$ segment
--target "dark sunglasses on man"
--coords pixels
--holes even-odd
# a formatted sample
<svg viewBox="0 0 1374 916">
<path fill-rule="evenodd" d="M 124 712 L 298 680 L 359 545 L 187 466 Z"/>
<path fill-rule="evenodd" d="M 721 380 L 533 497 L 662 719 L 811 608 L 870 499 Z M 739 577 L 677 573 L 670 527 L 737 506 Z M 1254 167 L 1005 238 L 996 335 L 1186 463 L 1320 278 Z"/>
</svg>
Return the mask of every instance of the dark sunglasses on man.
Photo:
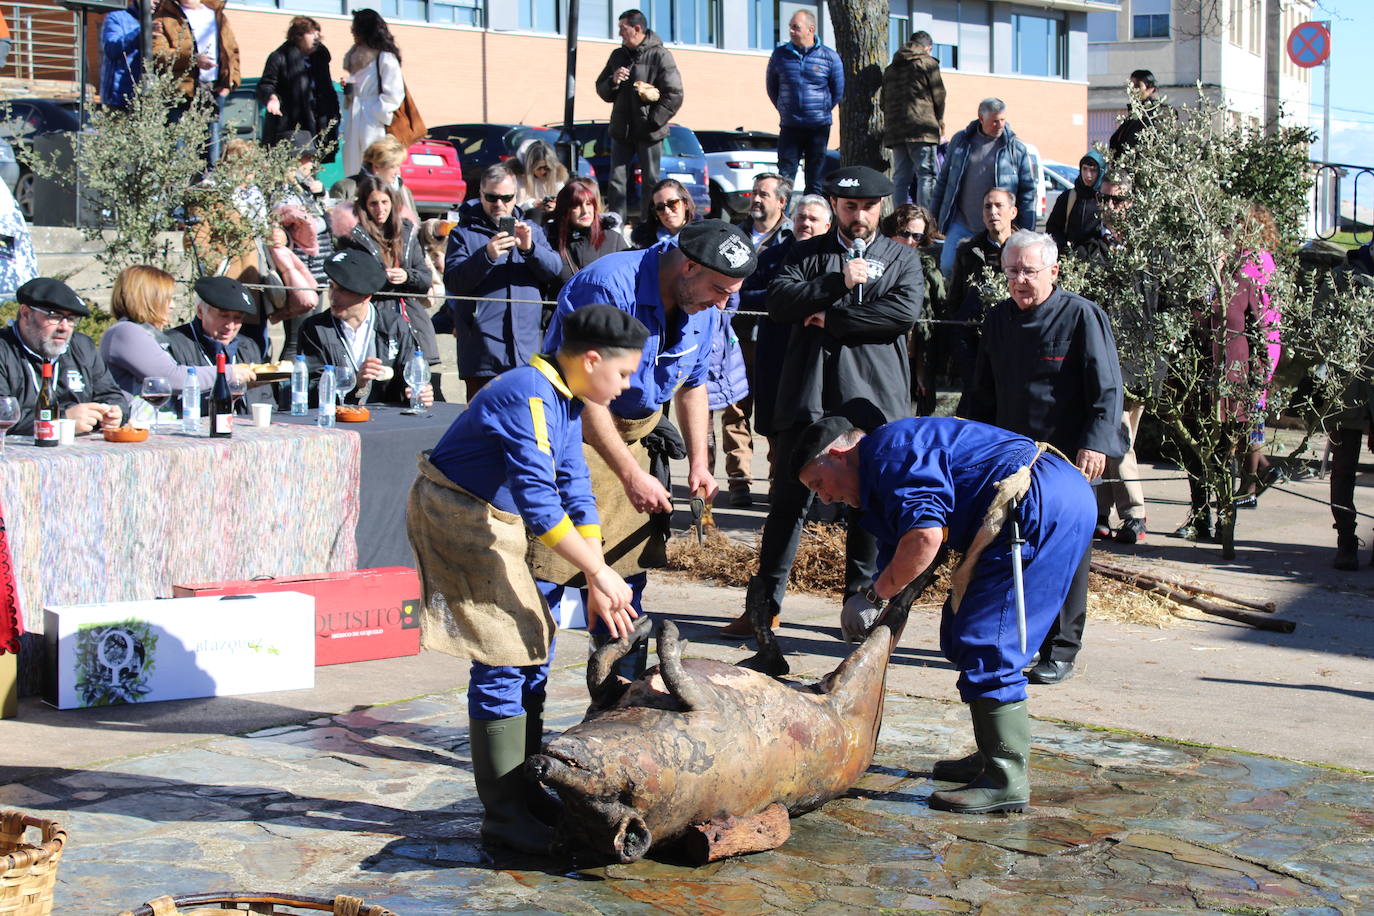
<svg viewBox="0 0 1374 916">
<path fill-rule="evenodd" d="M 675 198 L 669 200 L 658 202 L 653 205 L 653 209 L 657 212 L 662 213 L 671 210 L 676 210 L 684 204 L 682 198 Z"/>
<path fill-rule="evenodd" d="M 484 192 L 482 196 L 487 203 L 510 203 L 515 199 L 515 193 L 502 195 Z"/>
</svg>

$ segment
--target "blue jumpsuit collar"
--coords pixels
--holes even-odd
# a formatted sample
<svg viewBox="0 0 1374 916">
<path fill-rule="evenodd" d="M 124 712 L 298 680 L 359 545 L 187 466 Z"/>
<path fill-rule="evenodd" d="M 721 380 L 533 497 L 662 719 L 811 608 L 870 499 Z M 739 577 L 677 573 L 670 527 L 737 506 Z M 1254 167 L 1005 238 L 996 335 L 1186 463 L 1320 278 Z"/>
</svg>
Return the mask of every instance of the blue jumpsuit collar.
<svg viewBox="0 0 1374 916">
<path fill-rule="evenodd" d="M 536 354 L 531 357 L 530 365 L 542 374 L 558 392 L 570 400 L 574 399 L 575 395 L 571 391 L 562 377 L 557 366 L 552 363 L 551 358 Z"/>
</svg>

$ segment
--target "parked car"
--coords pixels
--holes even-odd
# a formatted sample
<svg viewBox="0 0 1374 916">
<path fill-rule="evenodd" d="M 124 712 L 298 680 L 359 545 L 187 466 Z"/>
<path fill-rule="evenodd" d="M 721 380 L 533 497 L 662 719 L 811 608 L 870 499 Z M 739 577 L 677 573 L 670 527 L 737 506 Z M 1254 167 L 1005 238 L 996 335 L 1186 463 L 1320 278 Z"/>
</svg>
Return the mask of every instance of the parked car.
<svg viewBox="0 0 1374 916">
<path fill-rule="evenodd" d="M 515 124 L 464 123 L 430 127 L 429 137 L 450 141 L 456 147 L 461 161 L 468 197 L 476 197 L 479 192 L 480 175 L 491 165 L 516 158 L 522 153 L 526 145 L 536 139 L 545 141 L 557 149 L 562 135 L 561 130 L 549 127 Z M 590 177 L 594 174 L 590 165 L 579 156 L 577 174 Z"/>
<path fill-rule="evenodd" d="M 693 200 L 699 214 L 706 214 L 711 208 L 709 181 L 710 172 L 705 153 L 692 130 L 677 124 L 670 124 L 668 136 L 663 139 L 659 173 L 661 178 L 674 178 L 686 187 Z M 605 195 L 611 170 L 611 146 L 608 121 L 574 122 L 573 131 L 579 145 L 579 155 L 589 161 Z M 633 179 L 628 186 L 626 208 L 632 213 L 639 213 L 641 193 L 641 177 L 636 158 L 631 160 Z"/>
<path fill-rule="evenodd" d="M 61 100 L 38 98 L 20 98 L 5 102 L 5 117 L 0 123 L 0 138 L 13 147 L 19 143 L 32 141 L 35 137 L 52 132 L 76 132 L 79 127 L 79 103 L 74 100 Z M 15 177 L 11 187 L 25 219 L 32 223 L 35 175 L 17 159 L 14 163 Z"/>
<path fill-rule="evenodd" d="M 258 103 L 256 93 L 258 77 L 247 78 L 226 97 L 223 119 L 224 139 L 239 138 L 257 141 L 261 138 L 266 115 L 265 107 Z M 349 116 L 341 85 L 336 81 L 334 85 L 341 112 L 339 131 L 340 142 L 333 162 L 323 164 L 316 174 L 326 189 L 345 176 L 342 161 L 342 139 Z"/>
<path fill-rule="evenodd" d="M 17 185 L 20 175 L 21 167 L 16 158 L 12 145 L 6 140 L 0 138 L 0 180 L 13 192 Z"/>
<path fill-rule="evenodd" d="M 1042 225 L 1047 217 L 1049 212 L 1047 204 L 1047 186 L 1046 171 L 1042 165 L 1043 159 L 1037 146 L 1031 143 L 1023 141 L 1031 158 L 1035 184 L 1036 220 L 1036 225 Z"/>
<path fill-rule="evenodd" d="M 411 192 L 420 215 L 446 215 L 449 210 L 456 208 L 466 199 L 468 185 L 463 176 L 458 152 L 451 142 L 427 138 L 410 146 L 401 170 L 402 181 Z"/>
<path fill-rule="evenodd" d="M 1041 226 L 1052 211 L 1059 196 L 1071 190 L 1077 180 L 1079 172 L 1077 167 L 1051 160 L 1042 160 L 1045 185 L 1043 215 L 1040 220 Z"/>
<path fill-rule="evenodd" d="M 710 169 L 710 216 L 732 220 L 746 213 L 751 202 L 753 181 L 757 174 L 777 171 L 778 160 L 777 149 L 779 135 L 760 131 L 747 131 L 741 128 L 732 131 L 718 130 L 697 130 L 695 134 L 703 149 Z"/>
</svg>

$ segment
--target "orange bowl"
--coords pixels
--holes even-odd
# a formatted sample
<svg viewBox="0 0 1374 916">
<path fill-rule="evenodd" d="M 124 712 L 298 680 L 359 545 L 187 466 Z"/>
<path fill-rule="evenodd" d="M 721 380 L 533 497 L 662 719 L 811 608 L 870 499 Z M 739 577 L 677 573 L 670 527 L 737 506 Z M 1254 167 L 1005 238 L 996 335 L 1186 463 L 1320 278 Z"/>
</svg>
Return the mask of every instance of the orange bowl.
<svg viewBox="0 0 1374 916">
<path fill-rule="evenodd" d="M 102 431 L 105 440 L 111 442 L 141 442 L 147 440 L 149 436 L 149 430 L 144 428 L 125 426 L 113 429 L 106 429 Z"/>
<path fill-rule="evenodd" d="M 370 411 L 365 407 L 350 405 L 336 407 L 336 419 L 341 422 L 364 422 L 370 420 Z"/>
</svg>

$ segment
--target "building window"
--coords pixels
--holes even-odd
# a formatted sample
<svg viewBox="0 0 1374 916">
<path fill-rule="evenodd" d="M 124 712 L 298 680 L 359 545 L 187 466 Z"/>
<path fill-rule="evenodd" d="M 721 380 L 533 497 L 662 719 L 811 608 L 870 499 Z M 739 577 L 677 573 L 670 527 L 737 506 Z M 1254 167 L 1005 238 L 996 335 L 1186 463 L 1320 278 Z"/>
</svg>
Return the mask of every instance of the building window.
<svg viewBox="0 0 1374 916">
<path fill-rule="evenodd" d="M 931 50 L 931 54 L 939 63 L 942 69 L 953 70 L 958 70 L 958 49 L 956 45 L 935 43 Z"/>
<path fill-rule="evenodd" d="M 719 0 L 649 0 L 639 6 L 648 20 L 649 28 L 659 35 L 662 41 L 686 44 L 717 45 L 719 13 Z"/>
<path fill-rule="evenodd" d="M 889 15 L 889 55 L 893 55 L 898 50 L 907 43 L 911 35 L 911 24 L 908 16 Z"/>
<path fill-rule="evenodd" d="M 1062 18 L 1021 14 L 1012 14 L 1013 49 L 1013 72 L 1026 76 L 1064 77 L 1066 73 L 1067 45 L 1067 35 Z"/>
<path fill-rule="evenodd" d="M 777 0 L 750 0 L 748 11 L 748 48 L 767 50 L 775 48 L 778 43 Z"/>
<path fill-rule="evenodd" d="M 1247 5 L 1246 0 L 1230 0 L 1229 6 L 1228 29 L 1228 35 L 1230 43 L 1237 46 L 1243 46 L 1245 33 L 1245 13 Z"/>
<path fill-rule="evenodd" d="M 1117 12 L 1089 12 L 1087 16 L 1087 33 L 1089 42 L 1109 42 L 1116 41 L 1118 36 L 1117 29 Z"/>
<path fill-rule="evenodd" d="M 525 30 L 557 33 L 561 31 L 560 13 L 558 0 L 519 0 L 519 27 Z"/>
<path fill-rule="evenodd" d="M 1133 20 L 1133 39 L 1156 39 L 1169 37 L 1169 14 L 1151 14 L 1149 15 L 1134 15 Z"/>
</svg>

